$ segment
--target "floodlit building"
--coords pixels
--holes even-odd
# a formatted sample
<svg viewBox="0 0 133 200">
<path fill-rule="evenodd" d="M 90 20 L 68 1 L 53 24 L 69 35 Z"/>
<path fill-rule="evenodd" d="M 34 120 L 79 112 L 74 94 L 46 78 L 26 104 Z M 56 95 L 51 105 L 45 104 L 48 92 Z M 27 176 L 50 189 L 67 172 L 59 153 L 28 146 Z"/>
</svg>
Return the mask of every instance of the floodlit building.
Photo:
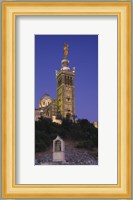
<svg viewBox="0 0 133 200">
<path fill-rule="evenodd" d="M 56 89 L 57 97 L 56 99 L 52 99 L 49 94 L 44 94 L 40 100 L 39 103 L 39 108 L 35 110 L 35 120 L 38 120 L 41 116 L 45 117 L 50 118 L 55 121 L 58 119 L 66 118 L 73 119 L 75 115 L 75 97 L 74 92 L 75 88 L 74 84 L 75 72 L 75 68 L 70 69 L 69 65 L 68 54 L 68 44 L 65 43 L 64 46 L 64 54 L 63 58 L 61 62 L 61 69 L 58 71 L 56 71 L 56 75 L 57 87 Z"/>
</svg>

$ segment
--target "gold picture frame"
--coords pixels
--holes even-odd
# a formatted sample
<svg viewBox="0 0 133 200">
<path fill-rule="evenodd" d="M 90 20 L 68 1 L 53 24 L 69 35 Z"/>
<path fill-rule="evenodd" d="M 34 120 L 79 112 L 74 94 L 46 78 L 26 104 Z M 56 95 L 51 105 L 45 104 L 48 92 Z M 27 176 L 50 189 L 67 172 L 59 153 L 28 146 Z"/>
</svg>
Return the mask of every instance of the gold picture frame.
<svg viewBox="0 0 133 200">
<path fill-rule="evenodd" d="M 2 2 L 2 197 L 5 198 L 131 198 L 131 2 Z M 60 15 L 92 15 L 99 16 L 97 15 L 110 16 L 117 16 L 118 22 L 118 184 L 104 185 L 17 185 L 15 182 L 15 129 L 16 126 L 15 121 L 15 18 L 19 15 Z"/>
</svg>

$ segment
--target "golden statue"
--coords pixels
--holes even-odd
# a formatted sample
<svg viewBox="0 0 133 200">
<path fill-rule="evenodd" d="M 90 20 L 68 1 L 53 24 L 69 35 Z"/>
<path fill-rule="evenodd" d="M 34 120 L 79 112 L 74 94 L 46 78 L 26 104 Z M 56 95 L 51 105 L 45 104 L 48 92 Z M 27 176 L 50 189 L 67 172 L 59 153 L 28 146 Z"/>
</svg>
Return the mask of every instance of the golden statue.
<svg viewBox="0 0 133 200">
<path fill-rule="evenodd" d="M 69 48 L 68 44 L 64 43 L 64 57 L 67 58 L 68 54 L 68 46 Z"/>
</svg>

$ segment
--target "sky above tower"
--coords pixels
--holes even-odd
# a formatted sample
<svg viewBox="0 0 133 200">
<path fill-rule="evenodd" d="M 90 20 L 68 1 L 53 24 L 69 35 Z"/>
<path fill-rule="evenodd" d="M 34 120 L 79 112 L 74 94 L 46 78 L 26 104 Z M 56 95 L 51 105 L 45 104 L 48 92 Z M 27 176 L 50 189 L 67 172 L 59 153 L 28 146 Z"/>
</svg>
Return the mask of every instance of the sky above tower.
<svg viewBox="0 0 133 200">
<path fill-rule="evenodd" d="M 63 51 L 64 43 L 67 43 L 69 45 L 68 56 L 69 62 L 70 60 L 69 66 L 71 70 L 73 66 L 76 70 L 75 81 L 75 113 L 79 119 L 87 119 L 91 122 L 98 121 L 98 35 L 35 35 L 35 108 L 38 108 L 39 101 L 42 96 L 47 93 L 54 99 L 56 99 L 56 80 L 55 71 L 61 69 L 61 61 L 63 58 Z"/>
</svg>

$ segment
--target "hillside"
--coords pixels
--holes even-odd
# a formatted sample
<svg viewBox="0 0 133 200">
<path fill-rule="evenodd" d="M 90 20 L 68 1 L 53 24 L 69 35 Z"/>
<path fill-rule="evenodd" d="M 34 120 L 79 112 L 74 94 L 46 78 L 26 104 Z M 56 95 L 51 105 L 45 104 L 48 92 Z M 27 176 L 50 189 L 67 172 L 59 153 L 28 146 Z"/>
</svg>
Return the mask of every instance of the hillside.
<svg viewBox="0 0 133 200">
<path fill-rule="evenodd" d="M 89 121 L 85 119 L 79 120 L 75 123 L 69 120 L 65 119 L 63 119 L 63 121 L 61 125 L 52 122 L 50 119 L 42 118 L 40 120 L 36 122 L 35 127 L 35 149 L 36 157 L 35 155 L 36 163 L 37 164 L 68 164 L 72 165 L 77 164 L 86 164 L 90 165 L 97 164 L 98 162 L 98 133 L 98 129 L 93 126 Z M 53 140 L 58 136 L 59 136 L 64 140 L 65 144 L 65 163 L 53 163 L 52 160 L 52 154 L 53 148 L 52 150 Z"/>
<path fill-rule="evenodd" d="M 98 153 L 96 148 L 92 149 L 94 150 L 89 150 L 77 148 L 75 147 L 77 144 L 77 142 L 67 141 L 65 141 L 65 158 L 66 162 L 62 163 L 63 162 L 53 162 L 52 156 L 53 150 L 53 149 L 51 145 L 45 152 L 36 153 L 36 164 L 49 165 L 57 165 L 55 164 L 62 165 L 97 165 L 98 163 Z"/>
</svg>

